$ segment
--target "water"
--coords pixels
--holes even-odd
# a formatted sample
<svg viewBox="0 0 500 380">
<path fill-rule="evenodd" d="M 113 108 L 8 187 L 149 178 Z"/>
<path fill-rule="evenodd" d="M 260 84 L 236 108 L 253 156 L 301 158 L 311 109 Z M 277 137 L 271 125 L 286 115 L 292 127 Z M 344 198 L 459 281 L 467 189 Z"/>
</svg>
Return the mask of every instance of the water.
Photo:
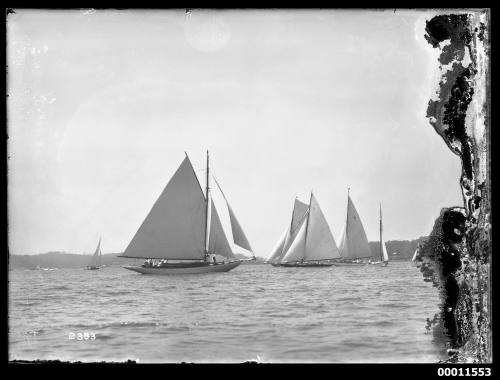
<svg viewBox="0 0 500 380">
<path fill-rule="evenodd" d="M 229 272 L 197 275 L 161 276 L 143 275 L 117 267 L 107 267 L 101 270 L 63 269 L 50 271 L 30 270 L 16 270 L 9 272 L 9 359 L 53 359 L 76 361 L 123 361 L 129 359 L 145 362 L 241 362 L 249 360 L 277 362 L 434 362 L 443 359 L 442 348 L 426 330 L 426 318 L 432 318 L 438 311 L 438 294 L 431 284 L 423 281 L 420 272 L 408 262 L 391 262 L 388 267 L 367 266 L 361 267 L 284 268 L 265 265 L 242 265 Z M 95 339 L 69 339 L 71 333 L 95 333 Z"/>
</svg>

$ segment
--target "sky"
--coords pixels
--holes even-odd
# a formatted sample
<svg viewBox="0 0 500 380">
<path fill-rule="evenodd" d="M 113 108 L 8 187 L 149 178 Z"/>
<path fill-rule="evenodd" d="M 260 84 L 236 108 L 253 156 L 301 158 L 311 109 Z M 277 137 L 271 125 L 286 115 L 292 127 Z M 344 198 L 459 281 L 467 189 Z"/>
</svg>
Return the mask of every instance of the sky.
<svg viewBox="0 0 500 380">
<path fill-rule="evenodd" d="M 379 201 L 382 205 L 385 240 L 412 239 L 429 234 L 441 208 L 463 204 L 459 186 L 460 162 L 428 123 L 425 110 L 439 83 L 438 52 L 424 40 L 425 20 L 432 18 L 433 11 L 301 10 L 140 10 L 17 10 L 7 18 L 8 152 L 8 199 L 9 249 L 11 254 L 33 254 L 51 251 L 92 253 L 101 235 L 103 252 L 123 252 L 187 152 L 204 187 L 205 150 L 210 150 L 211 167 L 258 257 L 267 257 L 289 221 L 295 197 L 307 202 L 312 189 L 321 207 L 338 245 L 345 219 L 348 187 L 370 241 L 378 240 Z"/>
</svg>

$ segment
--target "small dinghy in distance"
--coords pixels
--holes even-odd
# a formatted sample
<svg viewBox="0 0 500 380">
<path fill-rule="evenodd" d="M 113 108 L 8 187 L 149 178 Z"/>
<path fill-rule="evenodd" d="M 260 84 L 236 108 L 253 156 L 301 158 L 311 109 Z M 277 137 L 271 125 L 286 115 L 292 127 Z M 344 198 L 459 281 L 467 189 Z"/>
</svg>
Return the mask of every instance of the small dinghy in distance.
<svg viewBox="0 0 500 380">
<path fill-rule="evenodd" d="M 101 240 L 101 238 L 100 237 L 98 244 L 98 245 L 94 254 L 92 257 L 91 261 L 89 264 L 85 269 L 90 270 L 98 270 L 103 267 L 102 262 Z"/>
<path fill-rule="evenodd" d="M 124 266 L 125 269 L 144 274 L 168 275 L 177 274 L 198 274 L 216 272 L 226 272 L 238 267 L 244 260 L 236 260 L 225 233 L 215 205 L 210 196 L 209 179 L 209 156 L 207 150 L 206 191 L 204 195 L 191 163 L 187 154 L 180 166 L 165 188 L 122 255 L 120 257 L 148 259 L 142 266 Z M 255 261 L 255 257 L 248 241 L 232 209 L 224 196 L 228 209 L 234 243 L 242 248 L 251 252 Z M 215 254 L 224 257 L 229 262 L 215 262 Z M 162 260 L 158 266 L 150 265 L 151 260 Z M 176 262 L 167 262 L 171 260 Z"/>
<path fill-rule="evenodd" d="M 415 251 L 413 256 L 411 260 L 412 265 L 416 267 L 420 267 L 422 264 L 422 262 L 420 256 L 421 245 L 419 243 Z"/>
</svg>

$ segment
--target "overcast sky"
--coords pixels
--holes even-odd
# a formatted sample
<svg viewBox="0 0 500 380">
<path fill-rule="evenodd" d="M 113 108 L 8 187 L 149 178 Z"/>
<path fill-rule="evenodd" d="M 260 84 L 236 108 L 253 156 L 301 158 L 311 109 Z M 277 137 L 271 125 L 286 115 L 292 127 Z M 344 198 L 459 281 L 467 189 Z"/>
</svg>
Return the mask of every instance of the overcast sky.
<svg viewBox="0 0 500 380">
<path fill-rule="evenodd" d="M 7 21 L 8 95 L 8 179 L 9 245 L 11 254 L 32 254 L 50 251 L 92 252 L 102 235 L 104 252 L 123 252 L 187 151 L 203 184 L 205 150 L 210 150 L 212 167 L 257 256 L 266 257 L 290 219 L 295 196 L 307 202 L 312 188 L 338 244 L 345 217 L 348 185 L 370 241 L 378 240 L 378 204 L 382 201 L 385 239 L 413 239 L 429 233 L 442 207 L 463 205 L 459 186 L 460 164 L 425 118 L 427 104 L 437 85 L 438 52 L 423 39 L 425 22 L 433 13 L 418 11 L 340 11 L 332 10 L 298 11 L 120 11 L 58 11 L 16 10 Z"/>
</svg>

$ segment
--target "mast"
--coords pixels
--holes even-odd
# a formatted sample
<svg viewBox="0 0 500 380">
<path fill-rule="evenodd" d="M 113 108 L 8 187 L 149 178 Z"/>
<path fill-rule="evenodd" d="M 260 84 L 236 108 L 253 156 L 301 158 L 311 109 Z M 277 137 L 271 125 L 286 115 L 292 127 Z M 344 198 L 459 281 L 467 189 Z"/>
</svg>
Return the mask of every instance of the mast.
<svg viewBox="0 0 500 380">
<path fill-rule="evenodd" d="M 209 212 L 209 153 L 207 149 L 207 159 L 206 180 L 206 209 L 205 230 L 205 261 L 207 261 L 208 257 L 208 226 L 209 220 L 208 222 Z"/>
<path fill-rule="evenodd" d="M 381 261 L 384 261 L 383 252 L 383 248 L 382 243 L 383 245 L 382 234 L 382 219 L 381 202 L 380 205 L 380 253 Z"/>
</svg>

